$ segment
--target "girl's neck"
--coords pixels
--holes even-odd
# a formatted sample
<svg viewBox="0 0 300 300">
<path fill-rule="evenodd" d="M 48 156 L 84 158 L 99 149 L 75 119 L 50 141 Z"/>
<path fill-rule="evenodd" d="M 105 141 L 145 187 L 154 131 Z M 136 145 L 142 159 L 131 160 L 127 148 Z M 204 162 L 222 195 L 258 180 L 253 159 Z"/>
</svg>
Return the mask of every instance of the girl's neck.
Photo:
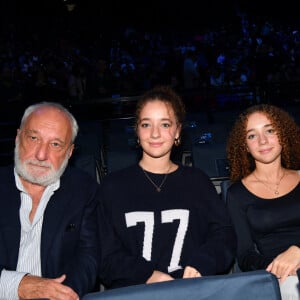
<svg viewBox="0 0 300 300">
<path fill-rule="evenodd" d="M 254 174 L 260 178 L 269 179 L 269 180 L 274 179 L 280 178 L 285 171 L 285 170 L 281 165 L 277 166 L 270 167 L 266 167 L 266 165 L 260 165 L 256 167 L 256 168 L 253 172 Z"/>
<path fill-rule="evenodd" d="M 142 158 L 139 163 L 140 167 L 146 171 L 153 173 L 162 174 L 166 174 L 174 170 L 176 165 L 169 159 L 168 160 L 156 159 L 148 159 Z"/>
</svg>

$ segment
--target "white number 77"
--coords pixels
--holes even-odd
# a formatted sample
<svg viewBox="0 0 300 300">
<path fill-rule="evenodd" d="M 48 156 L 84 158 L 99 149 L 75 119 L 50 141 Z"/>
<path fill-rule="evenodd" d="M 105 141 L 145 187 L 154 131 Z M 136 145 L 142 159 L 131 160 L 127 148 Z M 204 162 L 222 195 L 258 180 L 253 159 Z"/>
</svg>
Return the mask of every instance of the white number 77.
<svg viewBox="0 0 300 300">
<path fill-rule="evenodd" d="M 189 212 L 188 210 L 180 209 L 174 209 L 172 210 L 166 210 L 161 212 L 161 217 L 162 223 L 170 223 L 176 220 L 180 220 L 178 228 L 173 247 L 171 259 L 168 268 L 168 273 L 182 268 L 179 264 L 180 259 L 184 240 L 188 226 Z M 152 245 L 154 226 L 154 212 L 147 212 L 137 211 L 125 214 L 126 223 L 127 227 L 137 226 L 137 224 L 141 222 L 145 224 L 144 236 L 143 245 L 143 256 L 146 260 L 151 261 Z"/>
</svg>

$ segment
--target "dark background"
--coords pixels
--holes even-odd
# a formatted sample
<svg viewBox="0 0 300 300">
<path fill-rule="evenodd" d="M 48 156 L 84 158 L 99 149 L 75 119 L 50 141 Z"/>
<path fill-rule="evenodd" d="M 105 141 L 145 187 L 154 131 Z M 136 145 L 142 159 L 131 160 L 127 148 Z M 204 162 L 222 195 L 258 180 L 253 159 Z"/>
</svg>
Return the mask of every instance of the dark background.
<svg viewBox="0 0 300 300">
<path fill-rule="evenodd" d="M 285 1 L 263 1 L 211 0 L 206 1 L 188 0 L 179 1 L 175 0 L 151 0 L 145 1 L 133 0 L 112 0 L 108 1 L 96 0 L 22 0 L 0 0 L 0 13 L 2 29 L 5 29 L 8 24 L 18 24 L 22 30 L 48 30 L 54 27 L 74 26 L 73 30 L 78 30 L 77 26 L 88 28 L 92 31 L 100 31 L 113 32 L 121 27 L 125 27 L 129 25 L 136 26 L 146 30 L 168 31 L 172 30 L 187 31 L 191 30 L 195 32 L 207 27 L 217 26 L 223 23 L 233 23 L 238 22 L 239 15 L 245 13 L 251 18 L 267 17 L 271 22 L 277 22 L 288 23 L 292 25 L 298 23 L 296 1 L 287 0 Z M 75 8 L 71 12 L 67 10 L 67 6 L 75 3 Z"/>
</svg>

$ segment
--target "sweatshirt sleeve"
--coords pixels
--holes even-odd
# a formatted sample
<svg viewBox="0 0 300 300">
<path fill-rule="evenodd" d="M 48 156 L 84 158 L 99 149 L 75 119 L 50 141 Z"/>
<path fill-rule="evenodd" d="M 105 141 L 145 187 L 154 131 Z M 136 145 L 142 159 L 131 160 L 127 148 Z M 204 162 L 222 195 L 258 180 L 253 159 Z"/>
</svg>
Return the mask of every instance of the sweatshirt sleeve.
<svg viewBox="0 0 300 300">
<path fill-rule="evenodd" d="M 198 271 L 203 275 L 212 275 L 226 273 L 233 265 L 236 254 L 236 236 L 234 230 L 234 228 L 225 204 L 217 193 L 213 184 L 209 181 L 207 181 L 206 188 L 202 191 L 201 196 L 203 205 L 203 209 L 207 209 L 205 213 L 207 222 L 207 232 L 203 242 L 196 246 L 196 251 L 193 251 L 190 260 L 192 266 L 195 266 Z M 205 183 L 204 179 L 201 180 Z"/>
<path fill-rule="evenodd" d="M 128 253 L 120 240 L 117 236 L 114 230 L 109 217 L 110 213 L 108 208 L 103 201 L 99 207 L 98 213 L 99 215 L 99 228 L 101 248 L 100 278 L 106 289 L 115 288 L 145 283 L 152 274 L 154 270 L 154 267 L 151 262 L 147 261 L 142 257 L 133 256 Z"/>
</svg>

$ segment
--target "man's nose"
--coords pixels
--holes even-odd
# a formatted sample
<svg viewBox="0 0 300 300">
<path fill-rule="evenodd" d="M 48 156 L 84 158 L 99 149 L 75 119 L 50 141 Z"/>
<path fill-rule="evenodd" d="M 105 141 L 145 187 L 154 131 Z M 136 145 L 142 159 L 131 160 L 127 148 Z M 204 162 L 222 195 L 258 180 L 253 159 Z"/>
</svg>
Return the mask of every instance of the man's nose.
<svg viewBox="0 0 300 300">
<path fill-rule="evenodd" d="M 48 153 L 49 149 L 48 144 L 44 143 L 40 143 L 40 145 L 39 143 L 36 149 L 36 154 L 35 154 L 37 159 L 41 161 L 47 160 L 48 157 Z"/>
</svg>

